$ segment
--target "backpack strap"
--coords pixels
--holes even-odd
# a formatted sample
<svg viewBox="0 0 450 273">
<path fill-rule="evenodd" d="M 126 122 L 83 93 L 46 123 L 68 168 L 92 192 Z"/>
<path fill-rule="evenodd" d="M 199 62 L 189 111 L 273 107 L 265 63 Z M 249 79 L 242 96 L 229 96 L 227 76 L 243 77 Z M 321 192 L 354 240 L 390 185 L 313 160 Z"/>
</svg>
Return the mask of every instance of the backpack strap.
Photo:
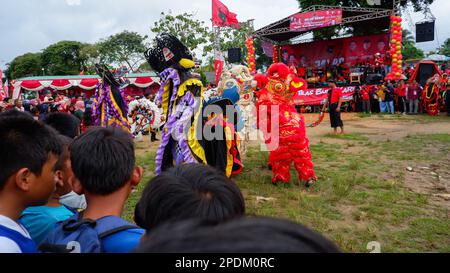
<svg viewBox="0 0 450 273">
<path fill-rule="evenodd" d="M 76 214 L 70 218 L 63 222 L 62 227 L 63 231 L 66 232 L 73 232 L 77 230 L 83 225 L 89 225 L 93 227 L 91 228 L 95 228 L 97 224 L 96 221 L 89 219 L 83 219 L 83 212 Z"/>
<path fill-rule="evenodd" d="M 95 228 L 97 232 L 100 239 L 103 239 L 113 234 L 117 233 L 121 231 L 132 229 L 137 229 L 138 227 L 134 225 L 131 224 L 125 220 L 121 218 L 114 216 L 107 216 L 97 220 Z"/>
</svg>

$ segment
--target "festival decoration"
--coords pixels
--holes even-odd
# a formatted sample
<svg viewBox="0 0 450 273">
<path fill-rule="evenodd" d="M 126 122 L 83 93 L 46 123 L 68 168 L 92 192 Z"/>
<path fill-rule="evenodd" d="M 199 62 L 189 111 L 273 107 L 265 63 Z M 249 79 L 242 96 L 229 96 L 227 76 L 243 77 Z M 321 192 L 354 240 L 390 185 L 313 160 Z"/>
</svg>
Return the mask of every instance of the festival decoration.
<svg viewBox="0 0 450 273">
<path fill-rule="evenodd" d="M 161 111 L 155 103 L 145 98 L 143 98 L 136 100 L 132 101 L 128 106 L 129 110 L 128 112 L 128 116 L 131 121 L 131 133 L 135 136 L 143 135 L 149 133 L 151 129 L 157 129 L 161 127 L 164 123 L 162 120 L 162 115 Z"/>
<path fill-rule="evenodd" d="M 279 46 L 275 45 L 273 47 L 273 63 L 278 63 L 280 61 L 279 58 Z"/>
<path fill-rule="evenodd" d="M 260 87 L 266 82 L 265 87 L 257 93 L 258 97 L 257 107 L 258 111 L 258 124 L 264 135 L 266 143 L 271 150 L 269 158 L 269 164 L 271 167 L 274 175 L 272 181 L 275 184 L 279 182 L 289 183 L 290 178 L 290 166 L 293 162 L 296 169 L 299 175 L 299 180 L 306 181 L 307 186 L 313 185 L 317 180 L 313 168 L 312 158 L 306 133 L 304 118 L 301 114 L 297 113 L 292 100 L 294 93 L 307 88 L 306 82 L 302 79 L 290 74 L 289 69 L 284 63 L 277 63 L 270 65 L 266 79 L 260 75 L 255 76 Z"/>
<path fill-rule="evenodd" d="M 108 127 L 118 127 L 123 129 L 130 133 L 131 133 L 130 128 L 131 126 L 127 119 L 128 108 L 126 102 L 124 89 L 122 88 L 124 85 L 118 81 L 110 71 L 103 65 L 96 65 L 97 74 L 101 77 L 102 81 L 98 86 L 94 95 L 93 114 L 95 126 Z"/>
<path fill-rule="evenodd" d="M 161 143 L 156 155 L 156 175 L 176 165 L 187 163 L 201 163 L 210 165 L 224 172 L 228 176 L 241 170 L 240 156 L 237 147 L 236 138 L 233 139 L 233 132 L 230 128 L 229 122 L 223 108 L 233 103 L 228 99 L 217 100 L 216 105 L 221 106 L 222 113 L 205 113 L 205 104 L 203 100 L 204 90 L 202 83 L 191 75 L 190 71 L 195 65 L 192 55 L 187 47 L 171 34 L 163 33 L 155 38 L 155 46 L 145 52 L 146 59 L 152 68 L 161 74 L 161 87 L 156 98 L 156 102 L 161 104 L 166 123 L 162 132 Z M 213 139 L 204 136 L 205 132 L 218 132 L 223 139 Z M 208 129 L 203 130 L 202 126 L 209 126 Z M 212 105 L 215 100 L 210 100 Z"/>
<path fill-rule="evenodd" d="M 256 65 L 255 52 L 254 41 L 252 37 L 249 37 L 245 42 L 248 52 L 247 57 L 247 61 L 248 67 L 250 70 L 251 74 L 256 74 Z"/>
<path fill-rule="evenodd" d="M 386 80 L 401 80 L 403 76 L 403 68 L 402 63 L 403 65 L 402 46 L 402 18 L 398 16 L 391 16 L 391 47 L 390 52 L 392 56 L 392 72 L 386 76 Z"/>
</svg>

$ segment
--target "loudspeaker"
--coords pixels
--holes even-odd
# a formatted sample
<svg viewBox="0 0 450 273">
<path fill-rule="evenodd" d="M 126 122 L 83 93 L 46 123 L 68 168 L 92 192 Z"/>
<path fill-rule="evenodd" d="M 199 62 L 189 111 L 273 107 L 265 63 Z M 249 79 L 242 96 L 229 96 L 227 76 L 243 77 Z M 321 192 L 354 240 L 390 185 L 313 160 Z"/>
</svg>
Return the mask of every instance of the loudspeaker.
<svg viewBox="0 0 450 273">
<path fill-rule="evenodd" d="M 383 76 L 380 74 L 368 74 L 366 78 L 366 84 L 378 84 L 383 81 Z"/>
<path fill-rule="evenodd" d="M 228 51 L 228 62 L 231 63 L 240 63 L 241 61 L 241 48 L 230 48 Z"/>
<path fill-rule="evenodd" d="M 432 22 L 428 22 L 420 23 L 416 24 L 416 41 L 417 43 L 422 42 L 434 41 L 435 29 L 435 23 L 434 21 Z"/>
<path fill-rule="evenodd" d="M 434 70 L 434 65 L 432 64 L 420 64 L 419 69 L 417 81 L 421 86 L 425 86 L 427 80 L 433 76 L 435 71 Z"/>
</svg>

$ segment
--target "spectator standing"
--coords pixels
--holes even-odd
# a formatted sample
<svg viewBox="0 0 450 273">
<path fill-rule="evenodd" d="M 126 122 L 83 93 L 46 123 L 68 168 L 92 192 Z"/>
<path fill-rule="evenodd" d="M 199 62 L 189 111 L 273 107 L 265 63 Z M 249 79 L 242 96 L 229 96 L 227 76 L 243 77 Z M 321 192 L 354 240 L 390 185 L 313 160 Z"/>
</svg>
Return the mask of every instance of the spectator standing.
<svg viewBox="0 0 450 273">
<path fill-rule="evenodd" d="M 370 95 L 370 90 L 368 86 L 363 86 L 361 90 L 362 94 L 362 104 L 363 112 L 370 114 L 371 112 Z"/>
<path fill-rule="evenodd" d="M 385 94 L 386 96 L 386 86 L 384 85 L 382 85 L 378 87 L 378 91 L 376 93 L 378 100 L 380 108 L 380 113 L 385 113 L 387 112 L 386 109 Z"/>
<path fill-rule="evenodd" d="M 398 102 L 398 106 L 400 113 L 406 115 L 407 111 L 406 94 L 406 90 L 407 88 L 405 84 L 404 80 L 400 80 L 397 87 Z"/>
<path fill-rule="evenodd" d="M 422 92 L 422 89 L 415 79 L 407 88 L 406 97 L 409 103 L 409 114 L 418 114 L 419 106 L 419 99 Z"/>
<path fill-rule="evenodd" d="M 385 97 L 385 102 L 387 110 L 387 112 L 391 114 L 395 114 L 394 103 L 394 87 L 391 81 L 389 80 L 387 83 Z"/>
</svg>

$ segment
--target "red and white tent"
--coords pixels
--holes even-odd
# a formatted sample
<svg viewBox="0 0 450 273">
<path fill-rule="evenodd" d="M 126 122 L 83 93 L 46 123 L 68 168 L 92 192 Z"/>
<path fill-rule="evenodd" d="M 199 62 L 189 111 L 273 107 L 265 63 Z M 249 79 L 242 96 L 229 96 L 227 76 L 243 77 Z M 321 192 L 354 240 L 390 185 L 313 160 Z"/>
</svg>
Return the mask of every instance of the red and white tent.
<svg viewBox="0 0 450 273">
<path fill-rule="evenodd" d="M 24 78 L 12 81 L 13 91 L 13 97 L 14 99 L 18 98 L 22 89 L 28 91 L 39 91 L 48 88 L 56 90 L 66 90 L 72 88 L 80 88 L 87 91 L 95 89 L 100 82 L 100 78 L 97 76 L 90 76 L 80 75 L 78 76 L 57 76 L 35 77 Z M 146 88 L 155 84 L 159 85 L 159 77 L 154 73 L 144 73 L 140 74 L 130 74 L 124 77 L 129 80 L 131 85 L 133 85 L 139 88 Z"/>
</svg>

